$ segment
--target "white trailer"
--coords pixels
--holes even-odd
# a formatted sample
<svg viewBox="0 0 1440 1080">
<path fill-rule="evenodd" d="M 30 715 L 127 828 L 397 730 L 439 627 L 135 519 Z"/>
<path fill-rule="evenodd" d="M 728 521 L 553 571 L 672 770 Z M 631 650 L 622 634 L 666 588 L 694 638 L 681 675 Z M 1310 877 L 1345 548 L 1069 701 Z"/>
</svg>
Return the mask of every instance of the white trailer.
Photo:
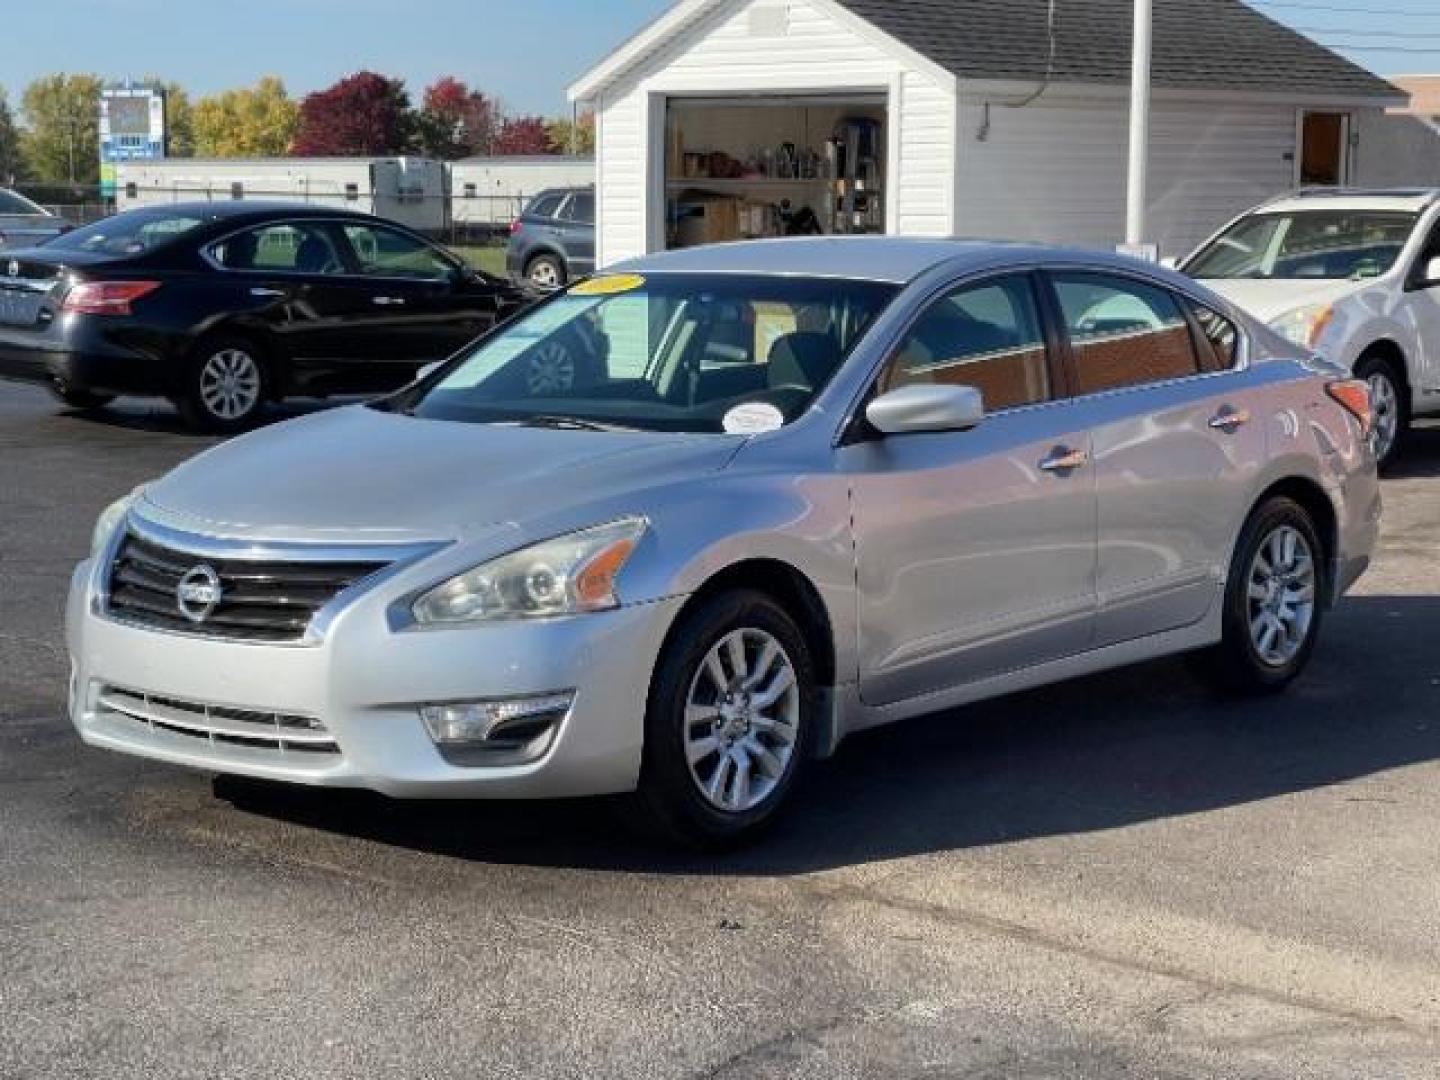
<svg viewBox="0 0 1440 1080">
<path fill-rule="evenodd" d="M 518 216 L 525 204 L 536 195 L 549 188 L 593 186 L 596 178 L 594 157 L 584 156 L 553 156 L 473 157 L 454 162 L 450 167 L 452 221 L 456 226 L 477 229 L 504 229 Z"/>
<path fill-rule="evenodd" d="M 275 199 L 325 205 L 371 213 L 421 231 L 439 233 L 449 225 L 445 164 L 420 157 L 217 159 L 179 158 L 117 165 L 117 210 L 175 202 L 245 199 Z"/>
</svg>

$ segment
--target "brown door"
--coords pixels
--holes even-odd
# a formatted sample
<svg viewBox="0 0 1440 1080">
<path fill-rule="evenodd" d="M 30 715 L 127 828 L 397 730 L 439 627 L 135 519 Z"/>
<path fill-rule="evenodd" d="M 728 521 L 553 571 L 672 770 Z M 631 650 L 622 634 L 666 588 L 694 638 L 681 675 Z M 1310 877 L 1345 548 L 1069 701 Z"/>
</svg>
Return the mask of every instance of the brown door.
<svg viewBox="0 0 1440 1080">
<path fill-rule="evenodd" d="M 1346 144 L 1348 129 L 1348 115 L 1341 113 L 1306 112 L 1302 119 L 1301 186 L 1341 186 L 1345 181 Z"/>
</svg>

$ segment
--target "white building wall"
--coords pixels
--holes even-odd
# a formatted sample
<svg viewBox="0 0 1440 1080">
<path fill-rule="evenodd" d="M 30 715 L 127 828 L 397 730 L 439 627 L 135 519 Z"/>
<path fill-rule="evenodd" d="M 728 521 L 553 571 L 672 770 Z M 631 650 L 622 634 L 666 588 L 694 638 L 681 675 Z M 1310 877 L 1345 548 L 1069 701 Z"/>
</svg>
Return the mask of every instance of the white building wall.
<svg viewBox="0 0 1440 1080">
<path fill-rule="evenodd" d="M 542 191 L 559 187 L 580 187 L 594 184 L 596 172 L 594 159 L 565 156 L 552 159 L 526 157 L 520 158 L 493 157 L 460 160 L 450 165 L 452 206 L 452 219 L 456 224 L 507 225 L 519 215 L 527 202 Z M 468 192 L 471 184 L 474 188 L 473 195 Z"/>
<path fill-rule="evenodd" d="M 902 53 L 883 46 L 823 0 L 730 0 L 608 86 L 597 106 L 598 257 L 601 265 L 655 249 L 662 240 L 663 195 L 657 184 L 664 154 L 664 96 L 712 96 L 838 92 L 881 92 L 891 95 L 892 170 L 886 197 L 890 231 L 905 233 L 949 233 L 953 224 L 954 92 L 929 71 L 907 63 Z"/>
<path fill-rule="evenodd" d="M 1377 110 L 1364 110 L 1356 116 L 1357 141 L 1352 180 L 1358 187 L 1440 187 L 1440 127 L 1414 116 L 1383 113 Z"/>
<path fill-rule="evenodd" d="M 991 104 L 986 139 L 976 139 L 986 116 L 982 103 L 966 100 L 960 111 L 957 183 L 957 222 L 960 235 L 1061 243 L 1111 249 L 1125 237 L 1127 106 L 1123 98 L 1065 99 L 1056 96 L 1020 109 Z M 1291 105 L 1212 101 L 1188 101 L 1159 97 L 1153 102 L 1147 225 L 1148 239 L 1159 244 L 1164 255 L 1183 256 L 1233 216 L 1295 185 L 1296 109 Z"/>
</svg>

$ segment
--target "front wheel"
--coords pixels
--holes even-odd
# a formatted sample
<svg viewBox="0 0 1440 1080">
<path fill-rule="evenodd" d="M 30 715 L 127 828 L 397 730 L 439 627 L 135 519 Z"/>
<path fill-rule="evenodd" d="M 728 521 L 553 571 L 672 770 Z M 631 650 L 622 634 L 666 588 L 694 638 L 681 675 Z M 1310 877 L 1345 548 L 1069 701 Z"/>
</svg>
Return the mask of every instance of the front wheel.
<svg viewBox="0 0 1440 1080">
<path fill-rule="evenodd" d="M 638 799 L 643 807 L 671 835 L 693 846 L 716 848 L 748 841 L 770 824 L 792 788 L 808 752 L 816 708 L 815 673 L 812 657 L 803 634 L 783 608 L 761 593 L 736 590 L 713 597 L 682 618 L 662 652 L 653 682 L 646 718 L 645 744 Z"/>
<path fill-rule="evenodd" d="M 189 368 L 177 406 L 186 425 L 196 430 L 227 433 L 243 430 L 253 424 L 264 408 L 266 385 L 265 373 L 259 351 L 254 344 L 242 338 L 218 337 L 203 342 Z"/>
<path fill-rule="evenodd" d="M 1401 451 L 1409 426 L 1409 403 L 1404 381 L 1400 378 L 1391 362 L 1381 357 L 1372 356 L 1361 360 L 1355 370 L 1356 377 L 1366 382 L 1369 389 L 1373 415 L 1372 444 L 1379 468 L 1383 470 L 1392 465 Z"/>
<path fill-rule="evenodd" d="M 1287 497 L 1273 497 L 1261 505 L 1247 521 L 1235 550 L 1225 591 L 1222 642 L 1203 656 L 1203 670 L 1224 690 L 1246 694 L 1277 692 L 1289 685 L 1307 666 L 1319 634 L 1326 583 L 1326 554 L 1313 519 L 1305 508 Z"/>
</svg>

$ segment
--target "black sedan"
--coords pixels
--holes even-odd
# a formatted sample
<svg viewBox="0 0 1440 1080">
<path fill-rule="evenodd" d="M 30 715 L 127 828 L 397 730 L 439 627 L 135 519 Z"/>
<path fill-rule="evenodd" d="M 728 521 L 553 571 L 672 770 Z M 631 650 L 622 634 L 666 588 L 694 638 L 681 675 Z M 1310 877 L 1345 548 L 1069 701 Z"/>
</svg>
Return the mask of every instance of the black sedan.
<svg viewBox="0 0 1440 1080">
<path fill-rule="evenodd" d="M 44 384 L 69 406 L 95 409 L 122 395 L 158 395 L 174 401 L 188 425 L 205 430 L 236 431 L 253 421 L 266 403 L 287 397 L 384 392 L 409 382 L 420 367 L 450 355 L 526 302 L 510 284 L 481 274 L 436 245 L 403 227 L 363 214 L 310 206 L 242 202 L 167 205 L 130 211 L 68 233 L 39 248 L 0 252 L 0 376 Z"/>
</svg>

